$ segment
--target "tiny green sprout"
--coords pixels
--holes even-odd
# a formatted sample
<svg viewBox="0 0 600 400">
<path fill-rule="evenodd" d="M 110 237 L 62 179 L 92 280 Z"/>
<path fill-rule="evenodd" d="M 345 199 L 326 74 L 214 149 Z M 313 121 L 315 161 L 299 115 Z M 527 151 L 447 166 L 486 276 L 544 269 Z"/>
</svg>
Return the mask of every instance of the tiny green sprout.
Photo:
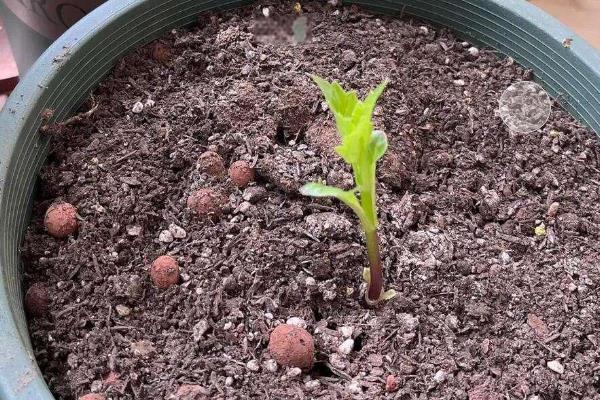
<svg viewBox="0 0 600 400">
<path fill-rule="evenodd" d="M 369 268 L 363 270 L 363 277 L 369 286 L 365 298 L 370 305 L 380 301 L 390 299 L 397 294 L 394 290 L 383 291 L 383 281 L 382 266 L 379 249 L 379 241 L 377 232 L 378 222 L 376 206 L 376 162 L 384 155 L 388 146 L 387 139 L 384 133 L 373 129 L 372 115 L 377 101 L 387 85 L 387 81 L 383 82 L 368 94 L 364 100 L 359 100 L 355 91 L 345 91 L 336 80 L 331 83 L 313 74 L 312 78 L 322 92 L 335 118 L 337 129 L 343 143 L 334 149 L 352 168 L 355 180 L 356 188 L 347 191 L 318 183 L 306 183 L 300 190 L 302 195 L 317 197 L 335 197 L 351 208 L 358 217 L 365 233 L 369 264 Z"/>
</svg>

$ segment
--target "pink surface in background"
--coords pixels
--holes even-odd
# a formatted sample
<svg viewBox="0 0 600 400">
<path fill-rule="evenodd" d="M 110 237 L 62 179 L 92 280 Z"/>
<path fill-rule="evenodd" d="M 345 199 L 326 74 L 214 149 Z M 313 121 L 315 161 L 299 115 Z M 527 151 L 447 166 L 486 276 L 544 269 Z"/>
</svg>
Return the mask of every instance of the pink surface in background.
<svg viewBox="0 0 600 400">
<path fill-rule="evenodd" d="M 8 94 L 18 82 L 18 70 L 12 54 L 6 33 L 3 26 L 2 20 L 0 18 L 0 109 L 2 109 Z"/>
</svg>

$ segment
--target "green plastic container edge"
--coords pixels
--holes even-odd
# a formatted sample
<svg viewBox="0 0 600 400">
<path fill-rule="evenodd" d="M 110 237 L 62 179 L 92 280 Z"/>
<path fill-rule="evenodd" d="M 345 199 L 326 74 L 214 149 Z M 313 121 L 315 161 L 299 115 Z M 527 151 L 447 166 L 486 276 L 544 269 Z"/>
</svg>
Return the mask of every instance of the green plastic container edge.
<svg viewBox="0 0 600 400">
<path fill-rule="evenodd" d="M 94 87 L 110 70 L 118 58 L 132 49 L 159 36 L 169 29 L 194 23 L 199 12 L 216 8 L 230 8 L 251 3 L 247 1 L 151 0 L 111 0 L 89 14 L 58 39 L 38 60 L 14 91 L 0 115 L 0 400 L 53 400 L 36 363 L 31 348 L 22 305 L 21 271 L 19 257 L 19 246 L 27 223 L 37 174 L 47 154 L 48 142 L 37 133 L 41 123 L 40 113 L 46 108 L 54 110 L 53 121 L 62 120 L 77 108 Z M 583 40 L 550 16 L 522 0 L 358 0 L 354 2 L 375 11 L 394 16 L 411 15 L 423 18 L 437 25 L 451 28 L 467 39 L 495 48 L 534 70 L 536 78 L 569 112 L 600 134 L 600 54 Z M 568 49 L 561 44 L 566 37 L 574 40 Z"/>
</svg>

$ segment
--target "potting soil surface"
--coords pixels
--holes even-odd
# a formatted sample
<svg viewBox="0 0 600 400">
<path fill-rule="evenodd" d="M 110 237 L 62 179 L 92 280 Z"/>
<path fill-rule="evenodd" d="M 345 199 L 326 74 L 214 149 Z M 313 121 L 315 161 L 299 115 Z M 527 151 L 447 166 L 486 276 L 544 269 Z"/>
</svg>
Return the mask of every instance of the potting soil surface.
<svg viewBox="0 0 600 400">
<path fill-rule="evenodd" d="M 69 400 L 92 391 L 115 399 L 224 398 L 231 399 L 472 399 L 594 399 L 600 396 L 598 336 L 600 267 L 600 166 L 598 138 L 555 104 L 548 123 L 535 133 L 510 133 L 496 113 L 501 94 L 512 82 L 535 79 L 535 74 L 491 49 L 476 49 L 446 31 L 409 19 L 390 19 L 355 8 L 303 2 L 301 11 L 288 2 L 269 6 L 255 5 L 240 10 L 199 15 L 197 27 L 174 31 L 122 59 L 80 111 L 99 105 L 91 116 L 68 126 L 53 125 L 42 134 L 51 136 L 52 152 L 40 176 L 38 194 L 22 251 L 27 286 L 40 281 L 49 288 L 51 303 L 47 317 L 30 318 L 30 331 L 37 360 L 56 398 Z M 399 296 L 375 309 L 365 306 L 361 272 L 367 261 L 361 229 L 353 212 L 336 200 L 302 197 L 297 189 L 309 180 L 349 188 L 353 186 L 351 171 L 332 149 L 339 140 L 331 114 L 308 73 L 334 79 L 363 96 L 385 78 L 390 81 L 375 110 L 375 126 L 386 132 L 391 146 L 378 167 L 379 230 L 386 286 L 397 290 Z M 267 347 L 270 330 L 294 316 L 304 320 L 316 343 L 315 367 L 299 374 L 282 367 L 273 372 Z M 225 173 L 212 176 L 204 172 L 198 156 L 211 150 L 223 157 L 225 169 L 236 160 L 246 160 L 256 168 L 256 181 L 241 190 L 232 184 Z M 47 206 L 61 199 L 78 207 L 79 233 L 63 241 L 46 234 L 43 221 Z M 195 189 L 208 187 L 225 195 L 224 214 L 218 218 L 202 218 L 189 211 L 185 200 Z M 179 284 L 162 292 L 153 285 L 148 274 L 150 262 L 164 253 L 175 257 L 182 271 Z M 339 347 L 349 333 L 354 342 L 351 354 L 340 354 Z M 175 394 L 185 384 L 197 385 L 195 398 Z M 393 374 L 398 390 L 387 393 L 385 383 Z M 306 16 L 307 37 L 297 32 Z"/>
</svg>

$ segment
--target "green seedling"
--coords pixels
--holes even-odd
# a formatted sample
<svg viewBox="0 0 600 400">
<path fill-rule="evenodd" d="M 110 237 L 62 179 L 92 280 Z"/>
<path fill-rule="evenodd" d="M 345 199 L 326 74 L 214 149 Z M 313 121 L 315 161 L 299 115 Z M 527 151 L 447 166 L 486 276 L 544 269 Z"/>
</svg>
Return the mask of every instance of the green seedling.
<svg viewBox="0 0 600 400">
<path fill-rule="evenodd" d="M 335 118 L 337 130 L 343 142 L 334 149 L 352 168 L 356 187 L 348 191 L 318 183 L 307 183 L 300 190 L 302 195 L 317 197 L 335 197 L 351 208 L 358 217 L 365 233 L 369 264 L 369 268 L 364 268 L 363 277 L 369 286 L 365 297 L 369 305 L 392 298 L 396 294 L 394 290 L 383 291 L 382 265 L 380 256 L 377 230 L 378 224 L 376 205 L 376 163 L 384 155 L 388 146 L 387 139 L 384 133 L 373 129 L 372 115 L 377 101 L 387 85 L 387 81 L 382 82 L 378 87 L 371 91 L 363 101 L 359 100 L 355 91 L 345 91 L 336 80 L 332 84 L 317 76 L 311 77 L 321 90 Z"/>
</svg>

